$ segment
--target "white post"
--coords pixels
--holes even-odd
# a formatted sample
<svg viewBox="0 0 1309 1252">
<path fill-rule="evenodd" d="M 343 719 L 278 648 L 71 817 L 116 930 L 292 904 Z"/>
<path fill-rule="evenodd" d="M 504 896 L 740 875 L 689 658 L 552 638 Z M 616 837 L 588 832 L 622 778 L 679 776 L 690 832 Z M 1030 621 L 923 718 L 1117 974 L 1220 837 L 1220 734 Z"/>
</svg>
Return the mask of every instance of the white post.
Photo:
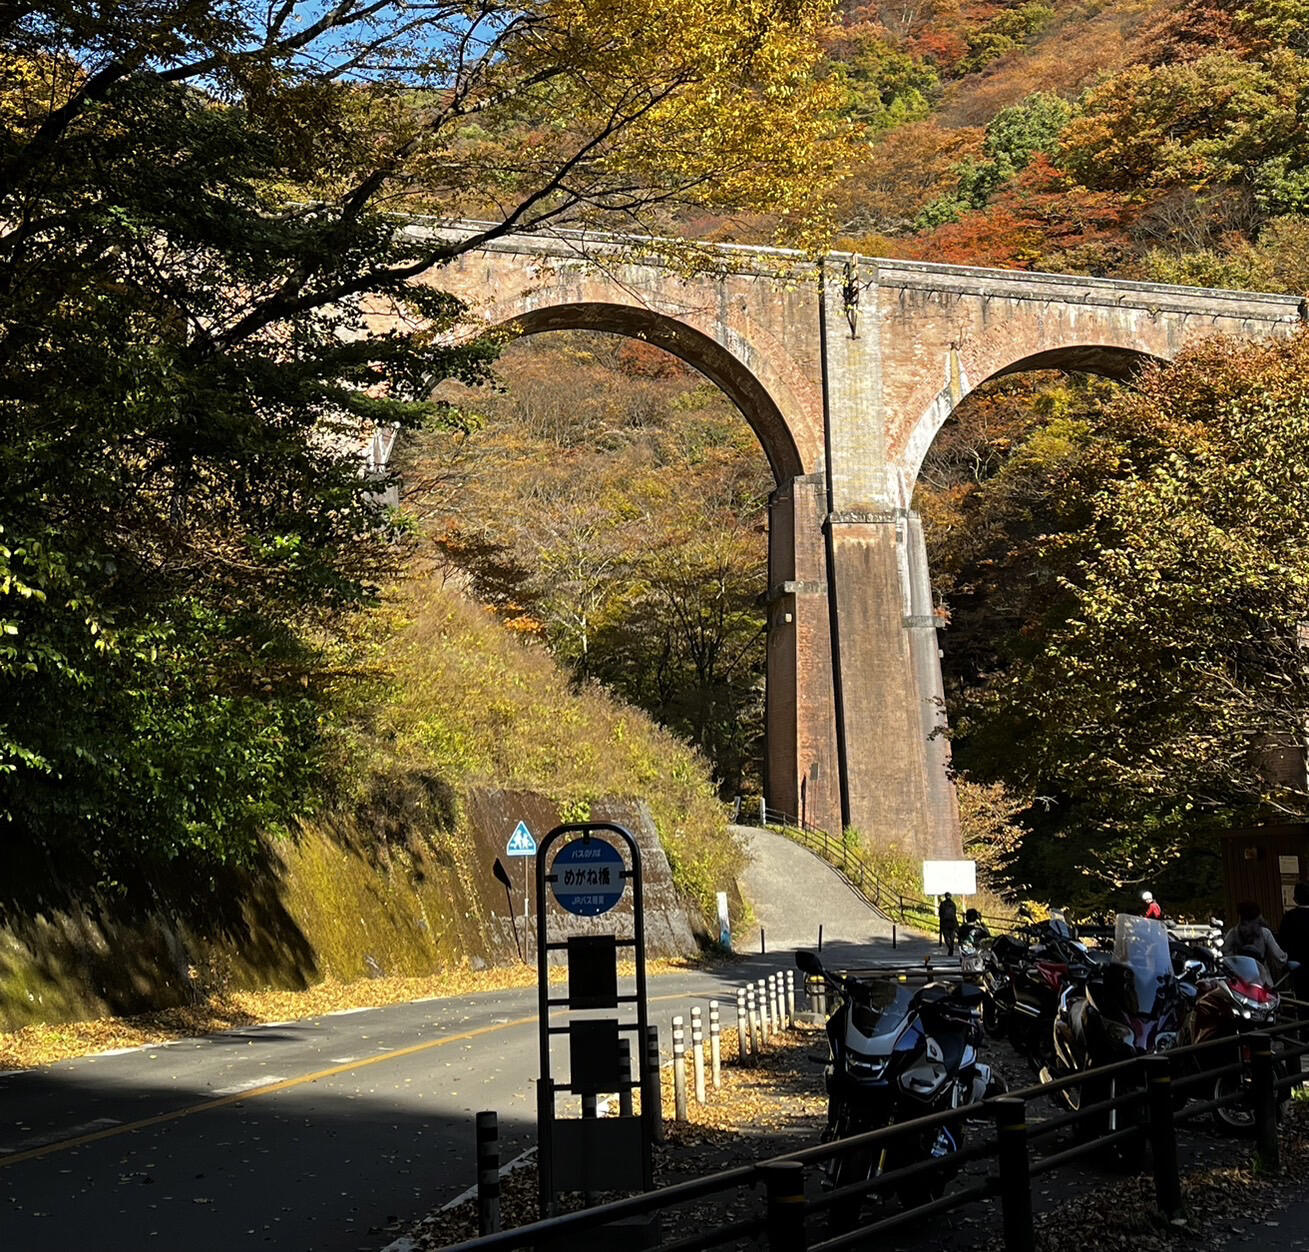
<svg viewBox="0 0 1309 1252">
<path fill-rule="evenodd" d="M 672 1018 L 675 1110 L 675 1120 L 684 1123 L 688 1121 L 684 1023 L 682 1016 L 678 1015 Z"/>
<path fill-rule="evenodd" d="M 702 1014 L 700 1006 L 692 1006 L 691 1011 L 691 1029 L 695 1095 L 698 1103 L 702 1105 L 706 1103 L 705 1071 L 703 1039 Z"/>
<path fill-rule="evenodd" d="M 720 1033 L 721 1029 L 719 1005 L 717 1000 L 711 1000 L 709 1008 L 710 1030 L 710 1056 L 712 1083 L 714 1089 L 718 1091 L 721 1087 L 721 1048 Z"/>
</svg>

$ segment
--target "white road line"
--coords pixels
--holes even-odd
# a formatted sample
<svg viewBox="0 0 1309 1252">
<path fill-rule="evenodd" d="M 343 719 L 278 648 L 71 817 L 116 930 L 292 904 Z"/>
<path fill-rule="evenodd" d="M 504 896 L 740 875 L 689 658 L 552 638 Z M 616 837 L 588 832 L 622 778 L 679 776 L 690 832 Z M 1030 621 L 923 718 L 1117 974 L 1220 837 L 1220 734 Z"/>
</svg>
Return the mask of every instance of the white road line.
<svg viewBox="0 0 1309 1252">
<path fill-rule="evenodd" d="M 235 1095 L 259 1087 L 271 1085 L 281 1082 L 286 1081 L 286 1076 L 270 1075 L 263 1075 L 223 1088 L 213 1090 L 209 1094 L 216 1096 L 226 1096 Z"/>
<path fill-rule="evenodd" d="M 123 1124 L 119 1119 L 101 1118 L 93 1121 L 23 1139 L 16 1146 L 0 1146 L 0 1155 L 7 1155 L 56 1143 L 98 1130 Z"/>
<path fill-rule="evenodd" d="M 373 1009 L 365 1007 L 333 1011 L 323 1015 L 326 1016 L 338 1016 L 351 1015 L 373 1011 Z"/>
<path fill-rule="evenodd" d="M 537 1149 L 533 1147 L 528 1149 L 502 1167 L 500 1173 L 501 1180 L 508 1174 L 529 1164 L 535 1157 Z M 445 1212 L 477 1196 L 477 1185 L 475 1184 L 442 1206 L 438 1211 Z M 396 1246 L 392 1244 L 382 1252 L 388 1252 Z"/>
</svg>

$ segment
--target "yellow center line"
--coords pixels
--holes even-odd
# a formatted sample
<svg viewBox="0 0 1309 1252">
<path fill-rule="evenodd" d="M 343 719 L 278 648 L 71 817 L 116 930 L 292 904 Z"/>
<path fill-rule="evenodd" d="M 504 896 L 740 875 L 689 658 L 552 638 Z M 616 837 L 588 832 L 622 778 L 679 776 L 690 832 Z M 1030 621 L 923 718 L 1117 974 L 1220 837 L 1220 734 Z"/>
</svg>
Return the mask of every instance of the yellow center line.
<svg viewBox="0 0 1309 1252">
<path fill-rule="evenodd" d="M 534 1015 L 501 1022 L 352 1061 L 245 1091 L 207 1100 L 165 1113 L 0 1157 L 0 1168 L 175 1121 L 188 1116 L 213 1110 L 283 1091 L 365 1067 L 409 1056 L 450 1044 L 467 1041 L 487 1034 L 535 1023 L 539 1018 Z M 648 1003 L 687 998 L 688 992 L 647 998 Z M 703 998 L 691 993 L 690 998 Z"/>
</svg>

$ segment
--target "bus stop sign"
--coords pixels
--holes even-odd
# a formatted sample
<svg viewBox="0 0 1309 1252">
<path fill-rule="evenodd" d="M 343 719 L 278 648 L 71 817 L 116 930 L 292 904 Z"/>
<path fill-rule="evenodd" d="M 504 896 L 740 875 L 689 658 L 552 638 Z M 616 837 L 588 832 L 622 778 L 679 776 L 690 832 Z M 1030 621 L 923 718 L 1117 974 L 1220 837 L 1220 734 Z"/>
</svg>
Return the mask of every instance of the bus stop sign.
<svg viewBox="0 0 1309 1252">
<path fill-rule="evenodd" d="M 619 851 L 606 841 L 595 838 L 575 839 L 564 846 L 554 858 L 551 868 L 553 892 L 560 905 L 570 912 L 583 916 L 598 916 L 611 910 L 619 902 L 625 887 L 625 863 Z"/>
</svg>

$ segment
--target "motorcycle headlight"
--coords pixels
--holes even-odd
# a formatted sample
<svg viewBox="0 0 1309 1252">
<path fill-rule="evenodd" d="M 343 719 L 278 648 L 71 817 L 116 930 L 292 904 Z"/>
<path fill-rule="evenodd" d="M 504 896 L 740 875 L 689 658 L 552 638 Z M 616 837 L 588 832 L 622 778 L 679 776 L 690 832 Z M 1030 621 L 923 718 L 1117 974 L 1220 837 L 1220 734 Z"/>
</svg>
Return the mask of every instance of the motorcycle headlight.
<svg viewBox="0 0 1309 1252">
<path fill-rule="evenodd" d="M 860 1078 L 877 1079 L 884 1075 L 888 1062 L 887 1058 L 859 1059 L 851 1056 L 848 1061 L 848 1068 L 851 1074 Z"/>
</svg>

